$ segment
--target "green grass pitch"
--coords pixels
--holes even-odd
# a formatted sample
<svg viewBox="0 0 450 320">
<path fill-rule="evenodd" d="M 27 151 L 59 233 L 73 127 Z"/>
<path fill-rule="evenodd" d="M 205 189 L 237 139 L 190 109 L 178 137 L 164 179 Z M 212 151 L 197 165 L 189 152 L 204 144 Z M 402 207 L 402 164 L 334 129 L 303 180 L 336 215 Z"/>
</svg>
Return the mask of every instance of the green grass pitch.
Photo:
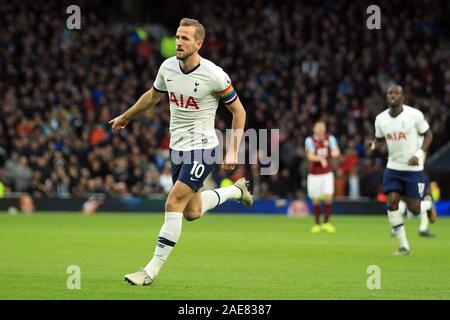
<svg viewBox="0 0 450 320">
<path fill-rule="evenodd" d="M 113 214 L 98 214 L 94 216 L 83 216 L 79 214 L 48 214 L 38 213 L 31 216 L 0 214 L 0 299 L 204 299 L 433 299 L 450 299 L 450 218 L 440 218 L 431 228 L 438 236 L 433 239 L 418 237 L 418 219 L 407 219 L 405 223 L 413 255 L 406 257 L 392 257 L 398 243 L 390 235 L 390 229 L 386 216 L 334 216 L 332 221 L 339 231 L 335 234 L 310 234 L 312 218 L 290 218 L 285 216 L 209 214 L 196 222 L 183 222 L 182 236 L 153 286 L 135 287 L 123 282 L 123 275 L 144 266 L 152 255 L 159 230 L 163 221 L 163 215 Z M 67 290 L 67 267 L 77 264 L 81 270 L 81 290 Z M 378 265 L 381 271 L 381 290 L 367 289 L 367 268 L 371 265 Z"/>
</svg>

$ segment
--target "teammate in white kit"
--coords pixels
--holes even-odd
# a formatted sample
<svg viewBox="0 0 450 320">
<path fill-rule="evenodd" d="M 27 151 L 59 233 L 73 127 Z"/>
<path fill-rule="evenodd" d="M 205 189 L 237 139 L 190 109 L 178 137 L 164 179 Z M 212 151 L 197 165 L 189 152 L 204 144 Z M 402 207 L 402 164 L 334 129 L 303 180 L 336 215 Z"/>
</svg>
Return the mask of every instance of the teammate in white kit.
<svg viewBox="0 0 450 320">
<path fill-rule="evenodd" d="M 402 87 L 398 85 L 391 85 L 387 91 L 388 108 L 377 116 L 375 122 L 375 140 L 370 142 L 366 146 L 370 151 L 381 147 L 385 141 L 388 148 L 388 163 L 383 179 L 383 190 L 388 195 L 387 210 L 389 221 L 400 244 L 399 249 L 393 254 L 401 256 L 410 254 L 410 248 L 403 223 L 402 210 L 399 206 L 400 199 L 404 195 L 407 207 L 413 214 L 431 214 L 431 205 L 429 201 L 421 201 L 424 195 L 426 179 L 423 170 L 425 156 L 432 140 L 432 134 L 430 128 L 421 111 L 404 104 L 404 95 Z"/>
<path fill-rule="evenodd" d="M 125 280 L 134 285 L 147 285 L 153 283 L 161 268 L 178 240 L 181 233 L 183 216 L 188 222 L 199 218 L 207 211 L 214 208 L 229 199 L 239 200 L 249 207 L 253 205 L 253 198 L 247 188 L 247 181 L 242 177 L 233 186 L 212 190 L 197 192 L 215 165 L 215 149 L 219 144 L 214 127 L 215 116 L 219 101 L 223 101 L 233 116 L 231 141 L 223 165 L 225 169 L 234 169 L 237 164 L 239 147 L 245 123 L 246 113 L 226 73 L 212 62 L 201 57 L 198 53 L 203 44 L 205 29 L 197 20 L 185 18 L 180 21 L 176 36 L 176 56 L 165 60 L 160 67 L 152 88 L 148 91 L 126 112 L 110 121 L 113 131 L 119 131 L 125 128 L 131 119 L 156 105 L 164 94 L 168 94 L 170 106 L 170 141 L 173 187 L 167 198 L 165 206 L 165 222 L 161 229 L 153 257 L 144 269 L 134 273 L 125 275 Z"/>
</svg>

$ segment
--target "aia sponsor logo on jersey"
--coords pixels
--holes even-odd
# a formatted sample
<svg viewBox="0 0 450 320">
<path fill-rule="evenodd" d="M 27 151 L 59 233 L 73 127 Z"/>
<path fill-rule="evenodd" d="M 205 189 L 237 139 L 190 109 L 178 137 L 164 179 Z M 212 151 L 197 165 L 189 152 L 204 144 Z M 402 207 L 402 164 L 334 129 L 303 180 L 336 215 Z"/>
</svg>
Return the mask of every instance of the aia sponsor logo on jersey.
<svg viewBox="0 0 450 320">
<path fill-rule="evenodd" d="M 397 141 L 403 140 L 401 139 L 407 140 L 407 138 L 404 132 L 398 132 L 400 133 L 395 132 L 393 133 L 388 133 L 386 136 L 386 140 Z"/>
<path fill-rule="evenodd" d="M 169 98 L 171 103 L 179 107 L 187 109 L 189 108 L 200 109 L 194 97 L 191 96 L 185 97 L 181 94 L 178 98 L 177 96 L 174 92 L 170 92 Z"/>
</svg>

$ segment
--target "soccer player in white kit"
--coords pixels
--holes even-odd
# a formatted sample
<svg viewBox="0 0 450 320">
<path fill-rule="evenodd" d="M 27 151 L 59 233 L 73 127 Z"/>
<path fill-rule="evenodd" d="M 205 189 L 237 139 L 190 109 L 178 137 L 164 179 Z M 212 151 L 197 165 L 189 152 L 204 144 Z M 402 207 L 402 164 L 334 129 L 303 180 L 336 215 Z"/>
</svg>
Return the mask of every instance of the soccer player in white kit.
<svg viewBox="0 0 450 320">
<path fill-rule="evenodd" d="M 389 221 L 399 242 L 399 248 L 393 255 L 402 256 L 411 254 L 403 222 L 402 209 L 398 206 L 402 196 L 405 198 L 408 210 L 417 215 L 431 213 L 431 205 L 429 201 L 422 201 L 424 195 L 426 179 L 423 170 L 425 155 L 432 141 L 432 132 L 422 112 L 404 104 L 404 95 L 402 87 L 398 85 L 391 85 L 388 90 L 387 97 L 389 108 L 377 115 L 375 122 L 375 139 L 365 145 L 369 153 L 373 150 L 381 147 L 385 141 L 388 148 L 388 163 L 383 179 L 383 190 L 388 195 L 387 210 Z"/>
<path fill-rule="evenodd" d="M 201 57 L 197 51 L 202 47 L 206 29 L 195 19 L 182 18 L 176 34 L 176 56 L 166 59 L 160 67 L 152 88 L 148 91 L 126 112 L 110 121 L 113 131 L 119 131 L 125 128 L 131 119 L 156 105 L 164 94 L 168 94 L 170 106 L 170 150 L 172 166 L 172 178 L 174 185 L 165 203 L 165 221 L 160 231 L 153 257 L 144 269 L 125 275 L 125 280 L 134 285 L 147 285 L 153 283 L 161 268 L 178 240 L 181 233 L 183 216 L 188 222 L 199 218 L 207 211 L 214 208 L 229 199 L 239 200 L 248 207 L 252 207 L 253 199 L 247 188 L 248 182 L 242 177 L 233 186 L 212 190 L 198 192 L 204 181 L 215 165 L 215 149 L 219 143 L 214 128 L 215 116 L 219 101 L 223 101 L 233 116 L 231 141 L 223 165 L 224 169 L 234 169 L 237 164 L 239 147 L 245 123 L 246 113 L 226 73 L 212 62 Z"/>
</svg>

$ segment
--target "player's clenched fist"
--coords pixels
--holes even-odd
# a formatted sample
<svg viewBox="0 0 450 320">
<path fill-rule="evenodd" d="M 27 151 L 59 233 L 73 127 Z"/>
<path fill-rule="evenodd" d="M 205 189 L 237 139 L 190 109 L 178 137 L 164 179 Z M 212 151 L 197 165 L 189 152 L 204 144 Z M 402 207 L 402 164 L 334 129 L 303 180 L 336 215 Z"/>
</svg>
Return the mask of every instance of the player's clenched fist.
<svg viewBox="0 0 450 320">
<path fill-rule="evenodd" d="M 125 129 L 129 122 L 128 118 L 127 120 L 123 115 L 121 115 L 115 118 L 108 122 L 112 125 L 112 130 L 115 132 Z"/>
<path fill-rule="evenodd" d="M 365 150 L 367 152 L 373 151 L 374 147 L 375 147 L 374 142 L 373 140 L 366 140 L 364 144 Z"/>
<path fill-rule="evenodd" d="M 234 170 L 235 168 L 238 164 L 238 159 L 237 154 L 233 153 L 227 153 L 222 166 L 224 170 Z"/>
<path fill-rule="evenodd" d="M 320 161 L 320 165 L 321 163 L 322 168 L 324 168 L 328 166 L 328 162 L 326 158 L 321 158 Z"/>
<path fill-rule="evenodd" d="M 408 165 L 413 166 L 418 166 L 419 164 L 419 158 L 416 156 L 414 156 L 410 158 L 408 162 Z"/>
</svg>

